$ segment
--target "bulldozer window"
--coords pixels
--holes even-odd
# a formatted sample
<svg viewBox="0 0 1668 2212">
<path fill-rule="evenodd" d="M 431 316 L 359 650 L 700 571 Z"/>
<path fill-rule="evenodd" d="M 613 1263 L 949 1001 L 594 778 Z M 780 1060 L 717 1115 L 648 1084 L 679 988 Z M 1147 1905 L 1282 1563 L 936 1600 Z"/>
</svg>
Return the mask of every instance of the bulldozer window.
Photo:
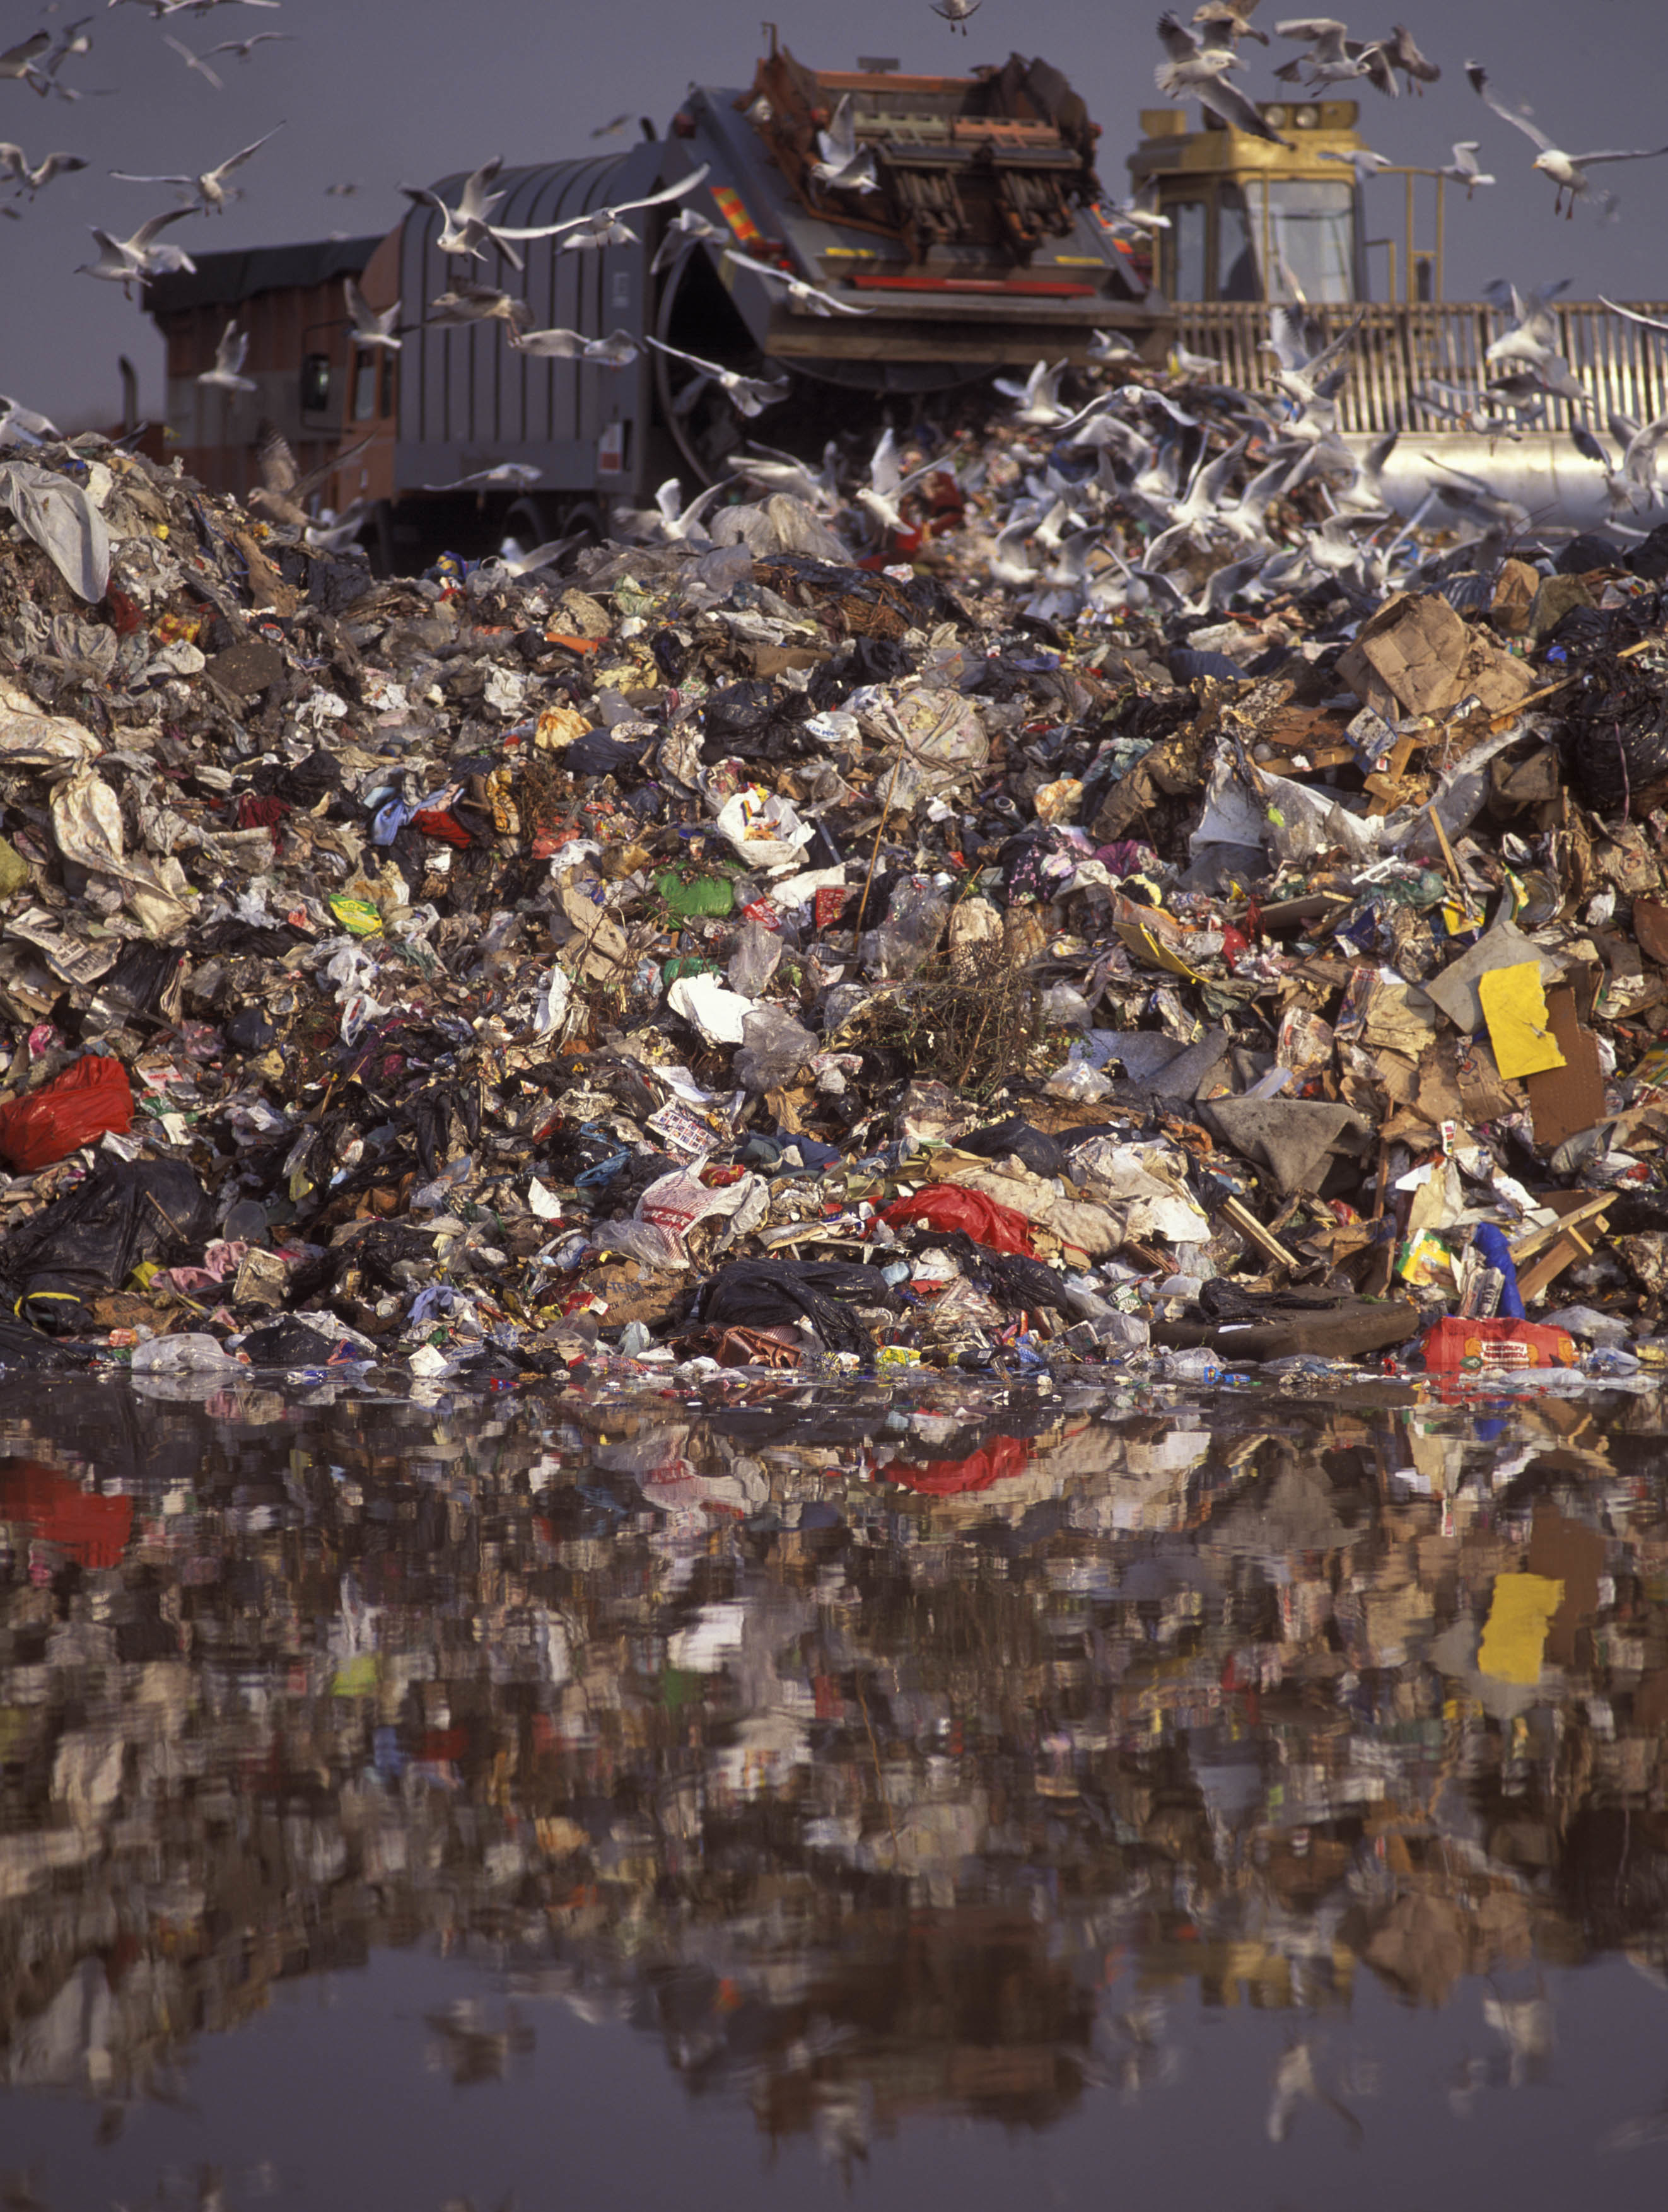
<svg viewBox="0 0 1668 2212">
<path fill-rule="evenodd" d="M 1204 301 L 1209 295 L 1207 259 L 1207 209 L 1204 201 L 1165 199 L 1165 210 L 1172 226 L 1168 240 L 1171 281 L 1168 288 L 1172 299 L 1182 302 Z"/>
<path fill-rule="evenodd" d="M 1224 301 L 1259 301 L 1263 295 L 1263 284 L 1250 214 L 1240 190 L 1225 184 L 1219 190 L 1217 265 L 1219 275 L 1216 297 Z"/>
<path fill-rule="evenodd" d="M 1349 183 L 1274 179 L 1251 182 L 1246 188 L 1254 237 L 1261 236 L 1265 295 L 1274 299 L 1299 298 L 1312 303 L 1347 303 L 1353 296 L 1354 194 Z"/>
</svg>

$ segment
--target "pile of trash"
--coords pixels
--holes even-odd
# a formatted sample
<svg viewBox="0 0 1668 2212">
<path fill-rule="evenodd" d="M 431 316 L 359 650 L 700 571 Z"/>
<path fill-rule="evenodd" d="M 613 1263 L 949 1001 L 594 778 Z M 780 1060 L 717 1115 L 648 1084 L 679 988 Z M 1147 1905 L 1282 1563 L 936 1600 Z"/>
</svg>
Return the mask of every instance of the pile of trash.
<svg viewBox="0 0 1668 2212">
<path fill-rule="evenodd" d="M 910 453 L 856 506 L 776 489 L 533 568 L 512 556 L 394 581 L 97 437 L 43 445 L 0 466 L 0 1360 L 109 1364 L 210 1384 L 234 1368 L 403 1370 L 407 1384 L 959 1367 L 1012 1377 L 1109 1362 L 1190 1385 L 1276 1358 L 1307 1372 L 1420 1358 L 1452 1381 L 1641 1388 L 1667 1359 L 1668 674 L 1655 537 L 1507 551 L 1511 518 L 1458 512 L 1400 534 L 1413 568 L 1397 575 L 1313 467 L 1274 489 L 1232 395 L 1129 372 L 1087 428 L 1026 388 L 1005 419 L 961 418 L 942 471 Z M 1193 442 L 1193 488 L 1123 450 L 1141 411 Z M 1214 522 L 1256 509 L 1260 559 L 1221 562 Z"/>
</svg>

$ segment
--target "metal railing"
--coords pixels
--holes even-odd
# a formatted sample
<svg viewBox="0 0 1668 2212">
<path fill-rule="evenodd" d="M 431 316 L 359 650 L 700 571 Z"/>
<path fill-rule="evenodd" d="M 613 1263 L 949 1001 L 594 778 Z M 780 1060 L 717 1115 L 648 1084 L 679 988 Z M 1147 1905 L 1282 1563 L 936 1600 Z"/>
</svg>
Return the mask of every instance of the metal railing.
<svg viewBox="0 0 1668 2212">
<path fill-rule="evenodd" d="M 1508 327 L 1510 318 L 1484 302 L 1333 306 L 1306 310 L 1332 335 L 1361 317 L 1349 380 L 1339 398 L 1341 428 L 1370 434 L 1400 427 L 1434 433 L 1455 426 L 1450 418 L 1419 402 L 1419 389 L 1433 382 L 1457 385 L 1477 394 L 1492 371 L 1483 359 L 1488 345 Z M 1549 396 L 1533 428 L 1567 431 L 1578 418 L 1593 421 L 1601 430 L 1612 410 L 1646 423 L 1668 409 L 1668 337 L 1640 327 L 1596 302 L 1554 303 L 1559 348 L 1593 403 L 1593 414 L 1584 418 L 1575 403 Z M 1251 392 L 1273 389 L 1275 359 L 1260 349 L 1269 332 L 1269 307 L 1256 302 L 1176 305 L 1175 331 L 1183 347 L 1221 361 L 1224 380 Z M 1668 320 L 1668 306 L 1633 302 L 1643 312 Z"/>
</svg>

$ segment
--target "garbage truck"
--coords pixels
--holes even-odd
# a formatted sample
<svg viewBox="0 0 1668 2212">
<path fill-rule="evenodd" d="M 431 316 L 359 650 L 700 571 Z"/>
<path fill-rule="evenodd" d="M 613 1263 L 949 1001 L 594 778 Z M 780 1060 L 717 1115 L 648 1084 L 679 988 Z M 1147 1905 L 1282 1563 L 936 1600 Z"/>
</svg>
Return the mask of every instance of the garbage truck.
<svg viewBox="0 0 1668 2212">
<path fill-rule="evenodd" d="M 387 235 L 197 256 L 197 268 L 149 279 L 144 303 L 166 338 L 168 447 L 209 488 L 243 494 L 259 482 L 258 431 L 275 423 L 333 511 L 356 513 L 367 549 L 386 571 L 410 570 L 446 547 L 465 555 L 604 526 L 615 506 L 641 506 L 673 475 L 690 489 L 722 477 L 745 440 L 813 457 L 842 426 L 874 427 L 883 402 L 905 414 L 916 398 L 1042 359 L 1082 363 L 1099 330 L 1160 357 L 1165 315 L 1127 230 L 1109 215 L 1095 164 L 1099 129 L 1060 70 L 1021 55 L 963 76 L 909 76 L 877 57 L 849 71 L 810 70 L 771 33 L 751 86 L 692 88 L 668 128 L 624 150 L 498 171 L 490 221 L 500 230 L 534 230 L 690 186 L 676 198 L 628 212 L 600 246 L 574 246 L 572 231 L 522 242 L 468 259 L 441 252 L 441 214 L 423 200 Z M 464 282 L 512 295 L 525 325 L 631 341 L 624 367 L 518 350 L 502 316 L 455 325 L 434 304 Z M 248 331 L 247 393 L 198 383 L 228 319 Z M 376 311 L 399 303 L 399 349 L 360 342 L 343 301 L 349 276 Z M 715 377 L 684 356 L 781 387 L 756 416 L 740 413 Z M 819 157 L 831 132 L 854 149 L 845 170 Z M 465 178 L 435 183 L 434 198 L 454 207 Z"/>
</svg>

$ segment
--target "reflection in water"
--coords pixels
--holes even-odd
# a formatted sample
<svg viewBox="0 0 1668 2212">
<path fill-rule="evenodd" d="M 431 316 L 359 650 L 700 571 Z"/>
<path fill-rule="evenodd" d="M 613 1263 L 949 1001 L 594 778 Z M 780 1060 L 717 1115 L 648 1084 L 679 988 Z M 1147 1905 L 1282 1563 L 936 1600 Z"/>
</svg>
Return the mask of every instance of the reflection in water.
<svg viewBox="0 0 1668 2212">
<path fill-rule="evenodd" d="M 913 1397 L 755 1389 L 723 1405 L 512 1401 L 446 1409 L 317 1393 L 295 1404 L 249 1389 L 199 1407 L 32 1380 L 0 1409 L 0 2067 L 13 2087 L 76 2088 L 100 2100 L 112 2134 L 136 2100 L 177 2097 L 191 2050 L 265 2008 L 274 1984 L 419 1945 L 491 1961 L 499 1989 L 424 2016 L 427 2063 L 454 2085 L 501 2082 L 531 2061 L 548 2002 L 652 2033 L 692 2096 L 743 2099 L 767 2137 L 804 2136 L 846 2171 L 915 2115 L 965 2113 L 1044 2129 L 1094 2096 L 1135 2101 L 1176 2078 L 1178 2003 L 1280 2013 L 1265 2096 L 1267 2137 L 1358 2139 L 1381 2084 L 1348 2031 L 1360 1978 L 1440 2008 L 1470 1982 L 1472 2041 L 1428 2097 L 1458 2117 L 1490 2091 L 1543 2081 L 1559 2045 L 1547 1973 L 1610 1950 L 1661 1976 L 1668 1934 L 1668 1516 L 1657 1400 L 1457 1409 L 1365 1389 L 1344 1404 L 1257 1389 L 1195 1407 L 1105 1392 L 980 1399 L 938 1377 Z M 1646 2112 L 1616 2132 L 1617 2148 L 1661 2140 L 1668 2120 Z"/>
</svg>

